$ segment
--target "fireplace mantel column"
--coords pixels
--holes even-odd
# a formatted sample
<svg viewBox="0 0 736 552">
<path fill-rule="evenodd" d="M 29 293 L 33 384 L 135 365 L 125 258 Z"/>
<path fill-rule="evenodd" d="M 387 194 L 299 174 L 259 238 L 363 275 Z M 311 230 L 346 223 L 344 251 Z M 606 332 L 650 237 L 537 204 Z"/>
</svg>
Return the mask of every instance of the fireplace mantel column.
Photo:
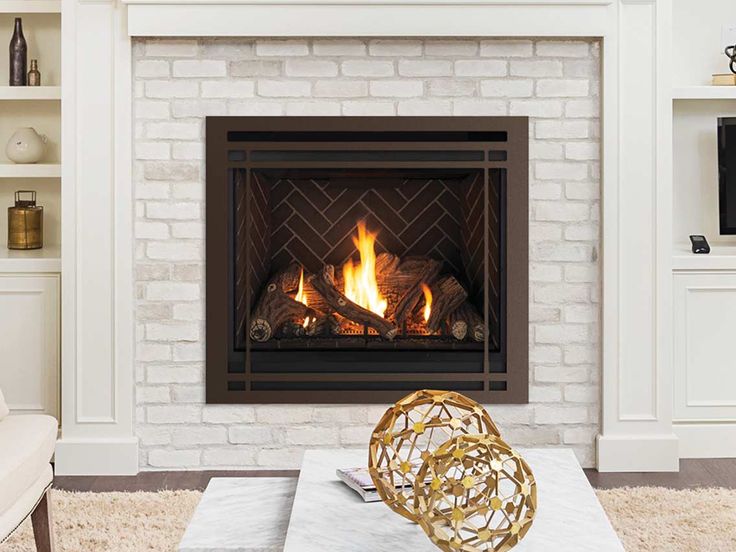
<svg viewBox="0 0 736 552">
<path fill-rule="evenodd" d="M 603 321 L 602 426 L 598 441 L 598 470 L 603 471 L 677 471 L 679 467 L 678 441 L 672 426 L 673 397 L 671 245 L 672 241 L 671 96 L 671 0 L 620 0 L 618 34 L 604 46 L 604 66 L 618 68 L 613 80 L 604 81 L 603 129 L 604 133 L 603 236 Z M 610 125 L 618 126 L 617 135 L 610 136 Z M 612 167 L 609 160 L 617 157 L 617 163 Z"/>
<path fill-rule="evenodd" d="M 138 472 L 138 446 L 134 431 L 133 291 L 132 287 L 133 217 L 131 174 L 131 43 L 126 31 L 126 12 L 113 0 L 62 0 L 62 128 L 63 183 L 62 188 L 62 417 L 61 437 L 56 448 L 56 473 L 62 475 L 85 474 L 133 474 Z"/>
</svg>

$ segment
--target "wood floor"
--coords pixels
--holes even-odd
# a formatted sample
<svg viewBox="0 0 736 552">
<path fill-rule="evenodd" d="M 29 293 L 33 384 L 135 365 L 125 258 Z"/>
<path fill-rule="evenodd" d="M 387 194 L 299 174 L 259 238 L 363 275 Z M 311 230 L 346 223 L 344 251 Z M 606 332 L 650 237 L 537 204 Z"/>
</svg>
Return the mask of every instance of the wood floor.
<svg viewBox="0 0 736 552">
<path fill-rule="evenodd" d="M 134 476 L 55 476 L 53 484 L 54 488 L 72 491 L 106 492 L 115 491 L 133 492 L 139 491 L 178 490 L 204 490 L 212 477 L 298 477 L 299 470 L 281 470 L 277 471 L 261 470 L 249 471 L 170 471 L 142 472 Z"/>
<path fill-rule="evenodd" d="M 590 483 L 594 487 L 603 489 L 630 486 L 658 486 L 679 489 L 702 487 L 713 487 L 736 488 L 736 459 L 694 459 L 680 460 L 680 471 L 676 473 L 599 473 L 595 470 L 585 470 Z"/>
<path fill-rule="evenodd" d="M 137 491 L 180 490 L 204 490 L 211 477 L 297 477 L 299 472 L 295 470 L 277 471 L 189 471 L 143 472 L 135 476 L 114 477 L 110 476 L 57 476 L 54 480 L 54 487 L 63 490 L 99 492 L 116 491 L 132 492 Z M 680 489 L 698 487 L 717 487 L 736 488 L 736 458 L 735 459 L 681 460 L 679 473 L 611 473 L 601 474 L 594 470 L 585 470 L 587 477 L 594 487 L 603 489 L 627 486 L 661 486 Z"/>
</svg>

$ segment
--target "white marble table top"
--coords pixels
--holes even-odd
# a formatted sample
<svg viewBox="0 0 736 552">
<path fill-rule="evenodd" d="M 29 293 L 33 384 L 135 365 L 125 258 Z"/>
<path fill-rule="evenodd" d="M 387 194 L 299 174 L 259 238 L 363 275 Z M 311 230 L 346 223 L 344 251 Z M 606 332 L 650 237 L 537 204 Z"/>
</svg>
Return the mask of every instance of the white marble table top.
<svg viewBox="0 0 736 552">
<path fill-rule="evenodd" d="M 322 450 L 307 452 L 303 461 L 283 552 L 393 552 L 397 551 L 434 552 L 438 550 L 419 527 L 396 514 L 382 503 L 364 503 L 358 495 L 338 480 L 335 474 L 336 468 L 365 466 L 368 455 L 366 450 Z M 538 511 L 532 528 L 513 552 L 624 552 L 623 548 L 572 451 L 561 449 L 518 449 L 533 469 L 538 486 Z"/>
<path fill-rule="evenodd" d="M 211 479 L 179 545 L 179 552 L 282 552 L 297 481 L 295 478 L 260 478 L 215 478 Z"/>
</svg>

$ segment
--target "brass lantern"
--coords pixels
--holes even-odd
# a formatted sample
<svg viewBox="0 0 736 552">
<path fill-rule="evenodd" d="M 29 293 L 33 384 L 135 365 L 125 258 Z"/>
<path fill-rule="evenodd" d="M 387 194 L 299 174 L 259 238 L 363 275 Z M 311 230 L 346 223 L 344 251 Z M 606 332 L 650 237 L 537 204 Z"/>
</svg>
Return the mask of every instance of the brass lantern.
<svg viewBox="0 0 736 552">
<path fill-rule="evenodd" d="M 20 250 L 39 249 L 43 247 L 43 206 L 36 206 L 36 192 L 20 190 L 15 193 L 15 205 L 8 208 L 8 240 L 7 245 L 8 249 L 16 249 Z"/>
</svg>

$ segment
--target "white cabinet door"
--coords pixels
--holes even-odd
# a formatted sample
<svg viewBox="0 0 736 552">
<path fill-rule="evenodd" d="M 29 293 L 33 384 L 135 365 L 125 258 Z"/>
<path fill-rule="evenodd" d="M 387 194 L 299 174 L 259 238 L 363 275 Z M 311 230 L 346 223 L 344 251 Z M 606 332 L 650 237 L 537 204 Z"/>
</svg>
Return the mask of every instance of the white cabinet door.
<svg viewBox="0 0 736 552">
<path fill-rule="evenodd" d="M 736 272 L 694 273 L 674 274 L 674 287 L 675 303 L 674 307 L 675 339 L 674 349 L 675 375 L 675 421 L 702 422 L 717 422 L 736 421 Z"/>
<path fill-rule="evenodd" d="M 0 386 L 10 409 L 17 413 L 43 413 L 58 416 L 59 348 L 59 274 L 37 275 L 0 274 Z"/>
</svg>

